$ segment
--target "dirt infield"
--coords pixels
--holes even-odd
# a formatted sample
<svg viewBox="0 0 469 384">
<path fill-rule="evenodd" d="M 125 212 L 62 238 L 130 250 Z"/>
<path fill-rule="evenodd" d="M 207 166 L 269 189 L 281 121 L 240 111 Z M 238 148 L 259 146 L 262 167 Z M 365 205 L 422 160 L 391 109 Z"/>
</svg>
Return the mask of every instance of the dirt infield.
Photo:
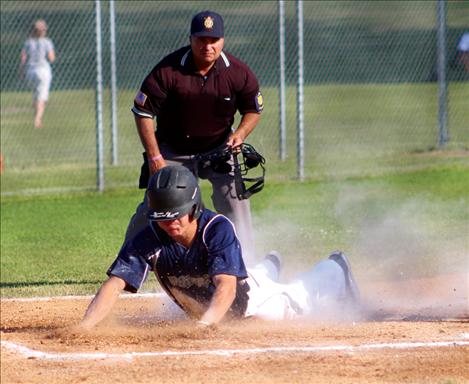
<svg viewBox="0 0 469 384">
<path fill-rule="evenodd" d="M 216 329 L 199 330 L 162 296 L 121 298 L 111 317 L 90 333 L 76 333 L 70 330 L 81 318 L 91 298 L 56 298 L 37 300 L 1 300 L 1 383 L 218 383 L 469 383 L 469 342 L 468 275 L 451 276 L 398 283 L 399 289 L 392 283 L 371 283 L 364 286 L 364 292 L 374 292 L 364 296 L 365 310 L 360 319 L 331 323 L 312 321 L 267 323 L 250 319 L 224 323 Z M 410 301 L 409 290 L 415 294 Z"/>
</svg>

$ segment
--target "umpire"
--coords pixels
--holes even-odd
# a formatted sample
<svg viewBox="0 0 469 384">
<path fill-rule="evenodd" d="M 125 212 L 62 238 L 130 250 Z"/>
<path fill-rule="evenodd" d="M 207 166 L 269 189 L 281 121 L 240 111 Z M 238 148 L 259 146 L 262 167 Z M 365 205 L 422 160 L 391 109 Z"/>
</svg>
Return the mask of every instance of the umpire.
<svg viewBox="0 0 469 384">
<path fill-rule="evenodd" d="M 194 16 L 191 23 L 190 45 L 179 49 L 162 59 L 152 70 L 144 80 L 135 98 L 132 110 L 134 114 L 138 132 L 145 151 L 139 188 L 147 188 L 149 177 L 158 170 L 168 165 L 182 165 L 190 169 L 195 175 L 209 180 L 212 186 L 212 199 L 215 209 L 233 221 L 245 255 L 252 255 L 253 248 L 251 218 L 249 201 L 237 198 L 234 174 L 221 174 L 207 168 L 203 175 L 198 172 L 197 159 L 202 155 L 227 146 L 234 148 L 242 144 L 258 123 L 263 106 L 263 100 L 256 77 L 247 65 L 223 50 L 224 44 L 224 28 L 222 16 L 212 11 L 204 11 Z M 148 204 L 144 201 L 138 207 L 127 228 L 126 240 L 132 237 L 147 223 L 146 214 Z M 242 116 L 237 128 L 232 127 L 237 110 Z M 156 117 L 156 131 L 153 121 Z"/>
</svg>

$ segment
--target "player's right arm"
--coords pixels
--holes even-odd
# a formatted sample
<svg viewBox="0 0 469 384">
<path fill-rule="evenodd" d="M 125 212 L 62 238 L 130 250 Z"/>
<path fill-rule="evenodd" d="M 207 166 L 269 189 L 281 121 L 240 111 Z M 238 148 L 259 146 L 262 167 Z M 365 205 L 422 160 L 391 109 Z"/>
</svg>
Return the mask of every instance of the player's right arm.
<svg viewBox="0 0 469 384">
<path fill-rule="evenodd" d="M 101 287 L 90 304 L 82 320 L 79 325 L 80 328 L 87 330 L 91 329 L 107 316 L 114 305 L 119 295 L 126 286 L 126 282 L 122 279 L 116 276 L 111 276 Z"/>
<path fill-rule="evenodd" d="M 140 232 L 132 239 L 126 242 L 119 252 L 115 260 L 106 272 L 109 277 L 103 284 L 88 307 L 82 320 L 78 327 L 86 330 L 92 328 L 105 318 L 109 313 L 123 290 L 134 293 L 138 291 L 146 279 L 154 259 L 157 253 L 155 249 L 158 245 L 154 240 L 153 229 L 148 226 Z M 148 262 L 146 257 L 140 255 L 149 255 Z"/>
<path fill-rule="evenodd" d="M 214 324 L 216 324 L 221 321 L 233 303 L 236 296 L 237 282 L 236 276 L 222 274 L 214 275 L 212 279 L 216 288 L 208 308 L 200 320 L 198 325 L 204 325 L 208 326 Z"/>
</svg>

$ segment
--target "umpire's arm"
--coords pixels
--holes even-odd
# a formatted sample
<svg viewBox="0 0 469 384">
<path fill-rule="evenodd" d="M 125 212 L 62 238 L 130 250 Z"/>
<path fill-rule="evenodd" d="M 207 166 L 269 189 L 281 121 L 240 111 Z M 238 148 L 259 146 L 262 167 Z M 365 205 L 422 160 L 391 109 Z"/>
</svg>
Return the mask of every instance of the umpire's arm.
<svg viewBox="0 0 469 384">
<path fill-rule="evenodd" d="M 247 113 L 242 116 L 240 123 L 238 127 L 230 136 L 226 144 L 234 148 L 242 144 L 250 133 L 254 130 L 260 119 L 260 113 Z"/>
<path fill-rule="evenodd" d="M 115 303 L 119 295 L 126 286 L 126 282 L 122 279 L 116 276 L 111 276 L 101 287 L 90 304 L 79 326 L 81 328 L 87 330 L 92 328 L 106 317 Z"/>
<path fill-rule="evenodd" d="M 231 306 L 236 296 L 237 278 L 236 276 L 224 274 L 220 274 L 212 277 L 214 284 L 216 288 L 208 309 L 199 321 L 200 324 L 209 325 L 219 323 L 225 315 Z"/>
<path fill-rule="evenodd" d="M 157 140 L 155 134 L 154 123 L 152 118 L 140 116 L 134 112 L 136 126 L 142 144 L 146 152 L 149 164 L 150 175 L 153 175 L 158 170 L 166 166 L 166 162 L 162 157 L 159 148 Z"/>
</svg>

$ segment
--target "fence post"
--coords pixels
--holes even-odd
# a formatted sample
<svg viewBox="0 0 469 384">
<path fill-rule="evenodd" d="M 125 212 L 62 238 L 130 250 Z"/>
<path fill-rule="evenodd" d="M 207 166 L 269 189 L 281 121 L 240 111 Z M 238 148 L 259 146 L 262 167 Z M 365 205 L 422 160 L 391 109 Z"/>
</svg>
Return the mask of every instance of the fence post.
<svg viewBox="0 0 469 384">
<path fill-rule="evenodd" d="M 101 5 L 100 0 L 95 0 L 96 35 L 96 108 L 95 106 L 96 114 L 96 149 L 97 155 L 96 159 L 97 165 L 97 187 L 98 191 L 104 191 L 104 176 L 103 153 L 103 120 L 102 111 L 103 107 L 102 92 L 102 48 L 101 25 Z"/>
<path fill-rule="evenodd" d="M 286 98 L 285 93 L 285 7 L 284 0 L 278 0 L 279 34 L 279 78 L 279 109 L 280 117 L 279 115 L 280 131 L 279 154 L 281 160 L 285 160 L 286 156 L 286 106 L 285 102 Z"/>
<path fill-rule="evenodd" d="M 117 82 L 116 59 L 116 45 L 115 22 L 115 0 L 109 0 L 110 22 L 110 45 L 111 85 L 111 143 L 112 161 L 112 165 L 118 165 L 118 134 L 117 111 L 117 87 L 116 82 Z"/>
<path fill-rule="evenodd" d="M 303 0 L 297 0 L 297 17 L 298 39 L 298 51 L 297 55 L 298 61 L 297 65 L 298 67 L 297 90 L 297 175 L 299 180 L 303 182 L 304 176 L 304 93 L 303 86 L 304 82 L 303 69 L 303 45 Z"/>
<path fill-rule="evenodd" d="M 437 0 L 437 18 L 438 22 L 437 43 L 437 59 L 438 85 L 439 125 L 439 147 L 444 148 L 448 140 L 447 123 L 447 92 L 446 69 L 446 0 Z"/>
</svg>

